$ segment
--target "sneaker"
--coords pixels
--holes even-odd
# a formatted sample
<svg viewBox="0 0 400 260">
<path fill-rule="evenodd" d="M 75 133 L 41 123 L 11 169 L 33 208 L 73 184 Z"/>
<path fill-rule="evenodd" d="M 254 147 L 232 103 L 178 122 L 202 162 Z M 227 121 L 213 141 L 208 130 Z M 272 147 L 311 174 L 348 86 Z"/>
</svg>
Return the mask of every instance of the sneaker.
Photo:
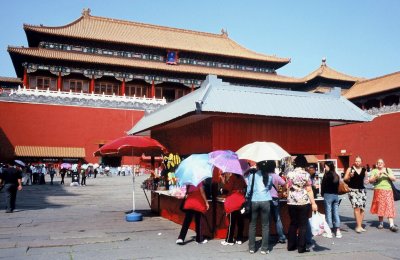
<svg viewBox="0 0 400 260">
<path fill-rule="evenodd" d="M 286 243 L 286 240 L 282 239 L 281 239 L 277 241 L 277 243 L 284 244 Z"/>
<path fill-rule="evenodd" d="M 196 241 L 197 244 L 205 244 L 209 241 L 206 239 L 202 240 L 204 241 L 198 242 Z"/>
<path fill-rule="evenodd" d="M 251 254 L 254 254 L 256 252 L 253 250 L 249 250 L 250 255 Z"/>
<path fill-rule="evenodd" d="M 261 254 L 265 254 L 263 255 L 268 254 L 269 254 L 270 251 L 269 250 L 265 251 L 263 250 L 262 249 Z"/>
<path fill-rule="evenodd" d="M 241 245 L 243 242 L 241 240 L 237 240 L 236 243 L 236 244 Z"/>
<path fill-rule="evenodd" d="M 362 233 L 363 232 L 362 228 L 355 228 L 355 232 L 358 233 Z"/>
<path fill-rule="evenodd" d="M 342 238 L 342 234 L 339 229 L 336 233 L 336 238 Z"/>
<path fill-rule="evenodd" d="M 183 243 L 185 242 L 181 239 L 177 239 L 179 240 L 176 240 L 176 244 L 181 245 L 185 244 Z"/>
<path fill-rule="evenodd" d="M 394 225 L 390 227 L 390 230 L 393 232 L 397 232 L 398 231 L 398 227 L 395 225 Z"/>
<path fill-rule="evenodd" d="M 224 241 L 221 242 L 222 245 L 227 246 L 225 245 L 230 245 L 230 246 L 234 245 L 234 243 L 230 243 L 224 240 Z"/>
<path fill-rule="evenodd" d="M 333 238 L 332 234 L 324 233 L 323 232 L 323 237 L 328 238 Z"/>
<path fill-rule="evenodd" d="M 379 229 L 383 229 L 384 228 L 382 223 L 380 224 L 379 224 L 377 228 Z"/>
</svg>

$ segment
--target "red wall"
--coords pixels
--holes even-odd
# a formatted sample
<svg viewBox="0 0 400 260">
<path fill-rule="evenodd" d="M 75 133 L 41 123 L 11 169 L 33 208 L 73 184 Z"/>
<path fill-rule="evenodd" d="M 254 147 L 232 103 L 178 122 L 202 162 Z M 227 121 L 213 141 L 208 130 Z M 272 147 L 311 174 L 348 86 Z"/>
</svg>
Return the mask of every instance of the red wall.
<svg viewBox="0 0 400 260">
<path fill-rule="evenodd" d="M 16 145 L 35 146 L 79 147 L 84 147 L 86 152 L 86 161 L 94 163 L 100 160 L 92 155 L 99 147 L 98 143 L 111 140 L 118 137 L 122 136 L 144 115 L 144 111 L 131 110 L 95 108 L 91 108 L 67 106 L 35 104 L 29 104 L 9 102 L 0 102 L 0 160 L 7 158 L 13 150 Z"/>
<path fill-rule="evenodd" d="M 355 156 L 359 155 L 363 158 L 363 163 L 371 166 L 380 158 L 384 159 L 386 166 L 393 168 L 400 168 L 400 137 L 399 133 L 400 125 L 400 113 L 394 113 L 376 117 L 372 122 L 364 123 L 360 123 L 341 126 L 331 127 L 331 154 L 332 158 L 337 158 L 340 154 L 341 150 L 346 150 L 346 154 L 350 155 L 350 163 L 351 165 L 354 161 Z"/>
<path fill-rule="evenodd" d="M 178 153 L 182 155 L 194 153 L 205 153 L 220 149 L 229 149 L 235 151 L 244 145 L 251 142 L 258 141 L 269 141 L 277 143 L 291 154 L 330 154 L 330 134 L 328 122 L 319 122 L 296 120 L 269 119 L 234 117 L 215 116 L 201 121 L 177 128 L 165 130 L 152 131 L 152 137 L 158 140 L 169 148 L 171 152 Z"/>
</svg>

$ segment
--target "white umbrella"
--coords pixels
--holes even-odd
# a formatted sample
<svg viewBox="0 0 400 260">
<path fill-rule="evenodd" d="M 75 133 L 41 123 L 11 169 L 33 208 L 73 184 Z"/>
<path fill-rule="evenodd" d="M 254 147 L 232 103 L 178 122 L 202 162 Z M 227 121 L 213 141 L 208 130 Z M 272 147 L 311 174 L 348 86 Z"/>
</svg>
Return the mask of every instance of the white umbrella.
<svg viewBox="0 0 400 260">
<path fill-rule="evenodd" d="M 15 160 L 15 164 L 16 163 L 19 165 L 24 167 L 25 165 L 25 163 L 20 160 Z"/>
<path fill-rule="evenodd" d="M 239 149 L 236 153 L 240 159 L 245 159 L 257 162 L 269 160 L 280 160 L 291 155 L 287 152 L 277 144 L 272 142 L 254 142 L 244 146 Z"/>
</svg>

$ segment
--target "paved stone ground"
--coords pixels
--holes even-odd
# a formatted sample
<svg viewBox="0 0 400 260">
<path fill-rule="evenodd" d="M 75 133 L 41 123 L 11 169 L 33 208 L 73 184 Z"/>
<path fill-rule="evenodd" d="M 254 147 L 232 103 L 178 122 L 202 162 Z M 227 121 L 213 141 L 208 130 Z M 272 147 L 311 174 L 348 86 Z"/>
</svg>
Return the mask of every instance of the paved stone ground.
<svg viewBox="0 0 400 260">
<path fill-rule="evenodd" d="M 125 213 L 132 209 L 132 178 L 128 176 L 116 176 L 114 177 L 102 177 L 87 180 L 88 187 L 69 187 L 69 177 L 65 186 L 60 186 L 58 178 L 55 185 L 42 185 L 26 186 L 17 196 L 17 210 L 11 214 L 7 214 L 2 210 L 0 214 L 0 259 L 157 259 L 257 259 L 266 257 L 258 252 L 252 256 L 248 252 L 248 243 L 232 246 L 221 246 L 219 240 L 212 240 L 202 246 L 190 241 L 184 246 L 175 245 L 180 226 L 172 222 L 151 214 L 144 193 L 139 187 L 146 176 L 136 177 L 136 210 L 144 214 L 144 220 L 140 222 L 125 222 Z M 368 231 L 364 234 L 358 234 L 353 231 L 354 225 L 353 214 L 348 200 L 343 200 L 340 207 L 343 235 L 343 239 L 316 237 L 311 253 L 301 254 L 286 251 L 285 245 L 278 244 L 273 246 L 272 252 L 267 256 L 270 259 L 289 259 L 293 258 L 312 259 L 400 259 L 400 233 L 394 233 L 387 230 L 377 230 L 376 216 L 366 213 L 366 222 Z M 4 209 L 4 192 L 0 192 L 0 207 Z M 372 191 L 369 191 L 369 208 Z M 188 236 L 194 235 L 194 231 L 189 231 Z M 397 213 L 400 206 L 397 201 Z"/>
</svg>

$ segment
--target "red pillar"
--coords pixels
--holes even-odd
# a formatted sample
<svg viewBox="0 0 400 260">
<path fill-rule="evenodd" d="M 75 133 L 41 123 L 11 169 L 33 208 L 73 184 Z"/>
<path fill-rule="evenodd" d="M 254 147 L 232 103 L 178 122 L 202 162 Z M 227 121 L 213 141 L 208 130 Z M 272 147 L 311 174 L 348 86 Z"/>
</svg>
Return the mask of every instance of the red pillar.
<svg viewBox="0 0 400 260">
<path fill-rule="evenodd" d="M 155 87 L 154 80 L 152 80 L 151 93 L 151 97 L 154 98 L 155 96 Z"/>
<path fill-rule="evenodd" d="M 123 79 L 121 86 L 120 92 L 120 96 L 121 96 L 125 95 L 125 91 L 126 85 L 125 87 L 126 83 L 125 85 L 125 79 Z"/>
<path fill-rule="evenodd" d="M 57 86 L 57 91 L 61 91 L 62 84 L 62 80 L 61 73 L 60 71 L 58 75 Z"/>
<path fill-rule="evenodd" d="M 28 90 L 29 88 L 29 83 L 27 69 L 25 66 L 24 70 L 23 79 L 23 84 Z"/>
<path fill-rule="evenodd" d="M 194 84 L 192 84 L 191 88 L 191 92 L 195 91 L 194 90 Z"/>
<path fill-rule="evenodd" d="M 92 94 L 94 92 L 95 82 L 94 76 L 92 76 L 90 83 L 89 89 L 89 93 Z"/>
</svg>

